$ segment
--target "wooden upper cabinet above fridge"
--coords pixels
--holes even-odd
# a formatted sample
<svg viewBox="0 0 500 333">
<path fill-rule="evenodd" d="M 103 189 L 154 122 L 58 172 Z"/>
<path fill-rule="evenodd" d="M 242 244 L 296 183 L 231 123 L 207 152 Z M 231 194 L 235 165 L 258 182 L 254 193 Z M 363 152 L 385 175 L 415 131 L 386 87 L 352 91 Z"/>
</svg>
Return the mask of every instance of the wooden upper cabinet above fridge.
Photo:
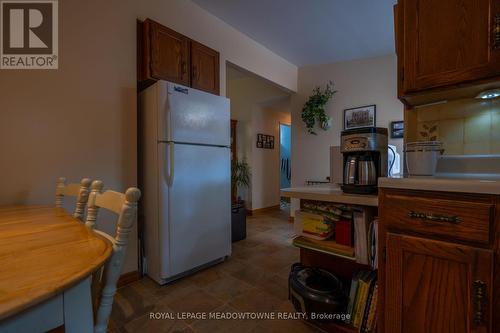
<svg viewBox="0 0 500 333">
<path fill-rule="evenodd" d="M 195 41 L 191 41 L 191 83 L 193 88 L 202 90 L 219 95 L 219 53 L 214 50 Z"/>
<path fill-rule="evenodd" d="M 138 38 L 137 42 L 138 52 L 138 74 L 139 88 L 141 89 L 153 83 L 157 80 L 164 80 L 184 85 L 218 95 L 220 87 L 219 80 L 220 65 L 218 52 L 152 20 L 147 19 L 143 22 L 137 22 Z"/>
<path fill-rule="evenodd" d="M 190 50 L 190 39 L 170 29 L 151 20 L 147 19 L 144 23 L 144 36 L 147 42 L 149 56 L 146 60 L 149 66 L 146 65 L 150 77 L 154 79 L 171 81 L 189 86 L 190 80 L 189 66 Z"/>
<path fill-rule="evenodd" d="M 475 82 L 500 75 L 500 0 L 400 0 L 397 5 L 395 18 L 396 44 L 398 59 L 400 87 L 400 95 L 405 95 L 439 87 L 449 87 L 460 84 Z"/>
</svg>

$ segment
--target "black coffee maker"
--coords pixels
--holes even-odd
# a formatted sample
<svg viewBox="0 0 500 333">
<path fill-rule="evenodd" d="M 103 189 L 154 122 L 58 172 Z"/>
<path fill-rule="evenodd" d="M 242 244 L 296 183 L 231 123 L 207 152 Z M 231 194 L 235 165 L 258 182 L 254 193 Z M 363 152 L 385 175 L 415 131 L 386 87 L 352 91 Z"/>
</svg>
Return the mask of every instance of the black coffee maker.
<svg viewBox="0 0 500 333">
<path fill-rule="evenodd" d="M 388 128 L 368 127 L 366 128 L 361 128 L 345 130 L 341 132 L 341 151 L 343 155 L 343 183 L 341 187 L 345 193 L 360 194 L 373 194 L 377 193 L 377 183 L 378 177 L 383 177 L 387 176 L 388 166 Z"/>
</svg>

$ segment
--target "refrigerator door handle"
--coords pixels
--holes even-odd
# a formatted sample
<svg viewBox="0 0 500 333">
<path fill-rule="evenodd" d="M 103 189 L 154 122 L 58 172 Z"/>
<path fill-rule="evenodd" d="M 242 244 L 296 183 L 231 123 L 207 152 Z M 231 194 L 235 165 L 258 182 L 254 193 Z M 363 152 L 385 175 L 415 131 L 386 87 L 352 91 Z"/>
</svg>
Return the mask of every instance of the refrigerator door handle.
<svg viewBox="0 0 500 333">
<path fill-rule="evenodd" d="M 172 186 L 174 177 L 174 143 L 170 142 L 167 145 L 167 165 L 168 169 L 167 178 L 167 182 L 168 186 Z"/>
</svg>

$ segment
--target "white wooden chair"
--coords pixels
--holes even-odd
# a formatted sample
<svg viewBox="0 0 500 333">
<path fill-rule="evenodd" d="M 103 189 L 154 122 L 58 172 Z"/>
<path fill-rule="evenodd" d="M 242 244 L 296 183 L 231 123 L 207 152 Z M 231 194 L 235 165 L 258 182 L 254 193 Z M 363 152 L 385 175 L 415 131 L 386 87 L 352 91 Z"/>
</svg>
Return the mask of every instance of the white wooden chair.
<svg viewBox="0 0 500 333">
<path fill-rule="evenodd" d="M 103 185 L 101 181 L 95 180 L 92 184 L 88 202 L 87 216 L 85 225 L 105 237 L 113 243 L 113 251 L 111 256 L 105 265 L 102 276 L 98 277 L 102 290 L 100 297 L 100 301 L 97 305 L 97 311 L 94 329 L 94 333 L 105 333 L 107 329 L 110 314 L 112 309 L 113 299 L 116 292 L 116 286 L 122 270 L 130 232 L 136 220 L 137 212 L 137 203 L 141 195 L 140 189 L 133 187 L 129 188 L 124 194 L 119 192 L 109 191 L 102 192 Z M 116 235 L 114 238 L 103 232 L 94 229 L 98 212 L 101 207 L 118 215 L 116 230 Z"/>
<path fill-rule="evenodd" d="M 77 183 L 66 184 L 66 178 L 62 177 L 59 177 L 56 182 L 56 198 L 55 203 L 56 207 L 62 207 L 63 201 L 65 196 L 71 196 L 76 197 L 76 204 L 75 209 L 73 213 L 73 217 L 83 221 L 84 214 L 84 210 L 88 200 L 90 190 L 91 180 L 87 178 L 83 178 L 79 184 Z"/>
</svg>

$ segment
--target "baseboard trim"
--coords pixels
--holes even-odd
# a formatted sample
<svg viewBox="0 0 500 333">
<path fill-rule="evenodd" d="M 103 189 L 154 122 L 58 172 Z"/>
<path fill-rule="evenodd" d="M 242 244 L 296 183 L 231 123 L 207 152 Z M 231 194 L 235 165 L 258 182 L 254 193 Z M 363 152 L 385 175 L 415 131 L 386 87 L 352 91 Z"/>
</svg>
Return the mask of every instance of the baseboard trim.
<svg viewBox="0 0 500 333">
<path fill-rule="evenodd" d="M 122 274 L 118 280 L 117 284 L 117 288 L 118 288 L 122 287 L 131 283 L 139 280 L 140 278 L 139 272 L 137 271 L 133 271 L 126 273 Z"/>
<path fill-rule="evenodd" d="M 278 210 L 280 209 L 280 205 L 279 204 L 277 205 L 271 206 L 257 209 L 249 210 L 250 214 L 251 215 L 268 212 L 271 211 Z"/>
</svg>

